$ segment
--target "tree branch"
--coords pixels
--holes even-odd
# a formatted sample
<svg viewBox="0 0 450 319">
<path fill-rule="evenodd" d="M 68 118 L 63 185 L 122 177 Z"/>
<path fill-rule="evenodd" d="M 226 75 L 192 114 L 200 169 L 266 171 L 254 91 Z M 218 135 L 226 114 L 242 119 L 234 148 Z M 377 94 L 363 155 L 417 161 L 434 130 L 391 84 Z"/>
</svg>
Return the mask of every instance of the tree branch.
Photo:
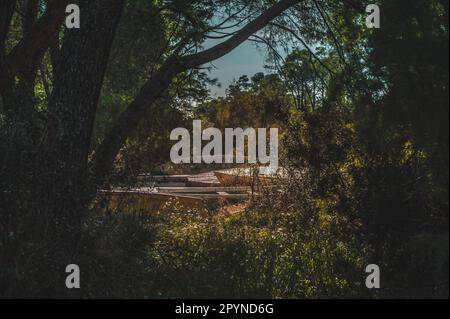
<svg viewBox="0 0 450 319">
<path fill-rule="evenodd" d="M 5 52 L 5 44 L 7 35 L 16 4 L 16 0 L 2 0 L 0 4 L 0 59 L 4 56 Z"/>
<path fill-rule="evenodd" d="M 71 0 L 49 0 L 47 3 L 47 9 L 43 16 L 37 21 L 35 23 L 29 33 L 25 34 L 18 44 L 11 51 L 6 58 L 6 62 L 7 70 L 1 70 L 0 77 L 0 91 L 2 88 L 4 79 L 6 75 L 5 72 L 8 72 L 10 76 L 15 75 L 25 76 L 34 67 L 33 64 L 35 57 L 40 55 L 42 51 L 48 47 L 56 34 L 58 33 L 65 14 L 65 8 L 70 1 Z"/>
<path fill-rule="evenodd" d="M 151 112 L 151 108 L 154 103 L 164 92 L 170 85 L 175 76 L 189 69 L 195 68 L 224 56 L 265 26 L 272 20 L 288 9 L 303 1 L 301 0 L 282 0 L 277 3 L 265 11 L 258 17 L 248 24 L 226 41 L 202 52 L 185 56 L 180 58 L 174 56 L 168 59 L 161 67 L 144 85 L 134 100 L 120 116 L 109 132 L 104 140 L 95 151 L 90 162 L 91 170 L 92 182 L 97 185 L 104 183 L 108 173 L 111 171 L 114 161 L 122 146 L 128 137 L 136 128 L 143 117 Z"/>
<path fill-rule="evenodd" d="M 296 34 L 295 31 L 287 27 L 276 23 L 273 23 L 271 24 L 279 28 L 288 32 L 295 38 L 301 42 L 302 44 L 314 58 L 315 59 L 331 74 L 335 74 L 326 64 L 321 61 L 321 60 L 312 50 L 303 39 Z"/>
<path fill-rule="evenodd" d="M 241 44 L 250 37 L 250 36 L 258 31 L 268 24 L 272 20 L 291 7 L 303 1 L 301 0 L 283 0 L 274 5 L 261 14 L 261 15 L 244 27 L 232 37 L 224 42 L 202 52 L 184 57 L 181 61 L 187 68 L 194 68 L 219 58 L 230 52 Z"/>
<path fill-rule="evenodd" d="M 24 24 L 24 34 L 26 34 L 30 33 L 33 28 L 36 21 L 38 12 L 39 4 L 39 0 L 28 0 L 27 6 L 26 9 L 26 14 Z"/>
</svg>

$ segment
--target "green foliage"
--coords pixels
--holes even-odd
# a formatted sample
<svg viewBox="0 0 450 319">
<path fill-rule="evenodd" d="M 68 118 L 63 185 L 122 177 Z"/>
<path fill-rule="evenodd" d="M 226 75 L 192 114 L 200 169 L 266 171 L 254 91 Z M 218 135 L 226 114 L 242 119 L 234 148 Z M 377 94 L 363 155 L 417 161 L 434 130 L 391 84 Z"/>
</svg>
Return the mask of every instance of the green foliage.
<svg viewBox="0 0 450 319">
<path fill-rule="evenodd" d="M 229 86 L 225 98 L 209 99 L 207 85 L 216 83 L 201 70 L 191 70 L 176 77 L 169 88 L 150 109 L 137 131 L 128 138 L 115 163 L 115 182 L 126 186 L 137 173 L 155 170 L 168 161 L 169 150 L 168 135 L 174 127 L 189 127 L 191 118 L 199 118 L 216 127 L 280 127 L 282 131 L 282 163 L 291 175 L 275 192 L 264 192 L 240 213 L 228 214 L 219 208 L 189 210 L 171 207 L 156 214 L 137 212 L 133 215 L 92 206 L 83 224 L 78 260 L 83 272 L 83 290 L 68 297 L 223 298 L 448 297 L 449 238 L 448 221 L 448 0 L 378 1 L 382 9 L 381 30 L 368 30 L 364 25 L 364 14 L 354 9 L 364 8 L 364 1 L 304 1 L 287 16 L 280 17 L 275 23 L 300 32 L 301 40 L 272 24 L 260 35 L 274 46 L 268 56 L 276 66 L 272 73 L 243 76 Z M 2 296 L 67 296 L 67 291 L 46 291 L 46 284 L 53 283 L 52 270 L 41 266 L 59 264 L 68 257 L 57 253 L 61 243 L 50 242 L 40 226 L 48 222 L 40 214 L 40 198 L 29 199 L 30 186 L 42 185 L 39 167 L 45 160 L 35 154 L 46 135 L 47 106 L 53 84 L 51 53 L 46 52 L 32 87 L 18 79 L 19 101 L 13 111 L 19 114 L 25 100 L 32 103 L 31 123 L 13 122 L 8 116 L 5 102 L 0 100 L 0 283 Z M 194 45 L 185 52 L 194 52 L 205 44 L 204 30 L 245 4 L 241 16 L 255 16 L 269 1 L 176 0 L 168 1 L 128 0 L 115 38 L 99 103 L 91 149 L 97 146 L 146 81 L 186 35 Z M 365 265 L 377 263 L 382 268 L 382 290 L 373 292 L 364 288 Z M 6 42 L 7 53 L 22 37 L 23 18 L 15 13 Z M 283 60 L 272 51 L 281 47 L 290 51 Z"/>
<path fill-rule="evenodd" d="M 212 100 L 201 104 L 194 109 L 196 116 L 201 118 L 221 129 L 228 127 L 262 127 L 279 126 L 284 118 L 289 109 L 292 99 L 288 96 L 286 87 L 277 74 L 264 75 L 263 73 L 258 73 L 249 80 L 247 76 L 243 76 L 229 86 L 226 97 Z"/>
<path fill-rule="evenodd" d="M 288 222 L 302 217 L 299 211 L 273 212 L 267 210 L 258 212 L 247 212 L 225 218 L 200 219 L 189 215 L 180 216 L 170 215 L 171 221 L 157 245 L 158 249 L 155 258 L 161 259 L 156 269 L 161 272 L 161 279 L 157 286 L 163 297 L 215 298 L 288 298 L 337 297 L 351 294 L 350 286 L 354 284 L 348 276 L 349 267 L 354 261 L 354 252 L 348 243 L 336 240 L 331 232 L 318 224 L 306 224 L 300 232 L 292 231 L 293 224 Z M 268 222 L 275 216 L 281 219 L 276 222 Z"/>
<path fill-rule="evenodd" d="M 195 298 L 312 298 L 360 296 L 362 266 L 359 247 L 355 239 L 342 233 L 339 229 L 343 223 L 329 214 L 320 205 L 313 209 L 319 218 L 310 218 L 297 207 L 291 206 L 281 211 L 270 209 L 287 203 L 284 198 L 274 195 L 269 206 L 259 205 L 240 213 L 225 215 L 212 208 L 185 210 L 173 206 L 155 215 L 129 215 L 105 214 L 105 210 L 99 210 L 86 221 L 81 258 L 84 269 L 84 290 L 88 297 Z"/>
</svg>

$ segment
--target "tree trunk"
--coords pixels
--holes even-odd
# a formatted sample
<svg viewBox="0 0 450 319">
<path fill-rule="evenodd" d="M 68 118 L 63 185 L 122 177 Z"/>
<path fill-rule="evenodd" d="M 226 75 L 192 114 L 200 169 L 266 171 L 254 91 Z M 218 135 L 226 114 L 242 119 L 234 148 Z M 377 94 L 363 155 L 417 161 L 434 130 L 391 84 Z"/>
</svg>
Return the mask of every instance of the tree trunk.
<svg viewBox="0 0 450 319">
<path fill-rule="evenodd" d="M 87 205 L 87 193 L 89 189 L 87 182 L 87 169 L 88 155 L 97 107 L 110 50 L 123 8 L 124 0 L 78 0 L 83 15 L 80 29 L 66 30 L 60 58 L 55 70 L 54 86 L 48 109 L 49 118 L 47 132 L 40 157 L 40 186 L 36 191 L 36 208 L 40 208 L 35 219 L 40 221 L 38 227 L 46 227 L 48 239 L 55 244 L 55 255 L 48 260 L 58 278 L 57 286 L 65 290 L 64 281 L 60 278 L 64 273 L 64 267 L 68 264 L 78 262 L 73 259 L 76 254 L 81 232 L 82 215 Z"/>
</svg>

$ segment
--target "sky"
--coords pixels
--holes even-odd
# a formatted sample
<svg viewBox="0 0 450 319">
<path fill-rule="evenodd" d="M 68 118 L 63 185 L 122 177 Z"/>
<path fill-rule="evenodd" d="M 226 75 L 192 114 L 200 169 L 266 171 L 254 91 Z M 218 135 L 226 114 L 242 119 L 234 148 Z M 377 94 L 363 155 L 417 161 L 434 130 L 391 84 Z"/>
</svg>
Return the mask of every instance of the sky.
<svg viewBox="0 0 450 319">
<path fill-rule="evenodd" d="M 217 78 L 222 85 L 223 86 L 219 88 L 215 86 L 210 87 L 211 94 L 213 97 L 224 96 L 226 88 L 231 84 L 233 80 L 238 78 L 243 75 L 247 75 L 250 77 L 259 72 L 264 72 L 265 58 L 265 53 L 261 50 L 256 48 L 252 42 L 247 41 L 223 57 L 204 66 L 212 66 L 212 70 L 209 74 L 211 78 Z M 208 47 L 216 43 L 208 43 Z"/>
</svg>

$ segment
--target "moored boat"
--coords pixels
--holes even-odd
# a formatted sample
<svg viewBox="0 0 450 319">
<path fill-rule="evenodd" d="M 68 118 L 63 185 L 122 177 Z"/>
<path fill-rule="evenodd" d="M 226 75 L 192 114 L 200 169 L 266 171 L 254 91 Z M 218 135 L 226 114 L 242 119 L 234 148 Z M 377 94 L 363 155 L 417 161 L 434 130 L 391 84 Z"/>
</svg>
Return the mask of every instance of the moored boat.
<svg viewBox="0 0 450 319">
<path fill-rule="evenodd" d="M 278 180 L 286 175 L 285 171 L 281 168 L 277 169 L 270 167 L 261 166 L 256 168 L 237 168 L 225 170 L 220 170 L 213 172 L 219 181 L 221 186 L 248 186 L 267 185 L 274 184 Z"/>
</svg>

